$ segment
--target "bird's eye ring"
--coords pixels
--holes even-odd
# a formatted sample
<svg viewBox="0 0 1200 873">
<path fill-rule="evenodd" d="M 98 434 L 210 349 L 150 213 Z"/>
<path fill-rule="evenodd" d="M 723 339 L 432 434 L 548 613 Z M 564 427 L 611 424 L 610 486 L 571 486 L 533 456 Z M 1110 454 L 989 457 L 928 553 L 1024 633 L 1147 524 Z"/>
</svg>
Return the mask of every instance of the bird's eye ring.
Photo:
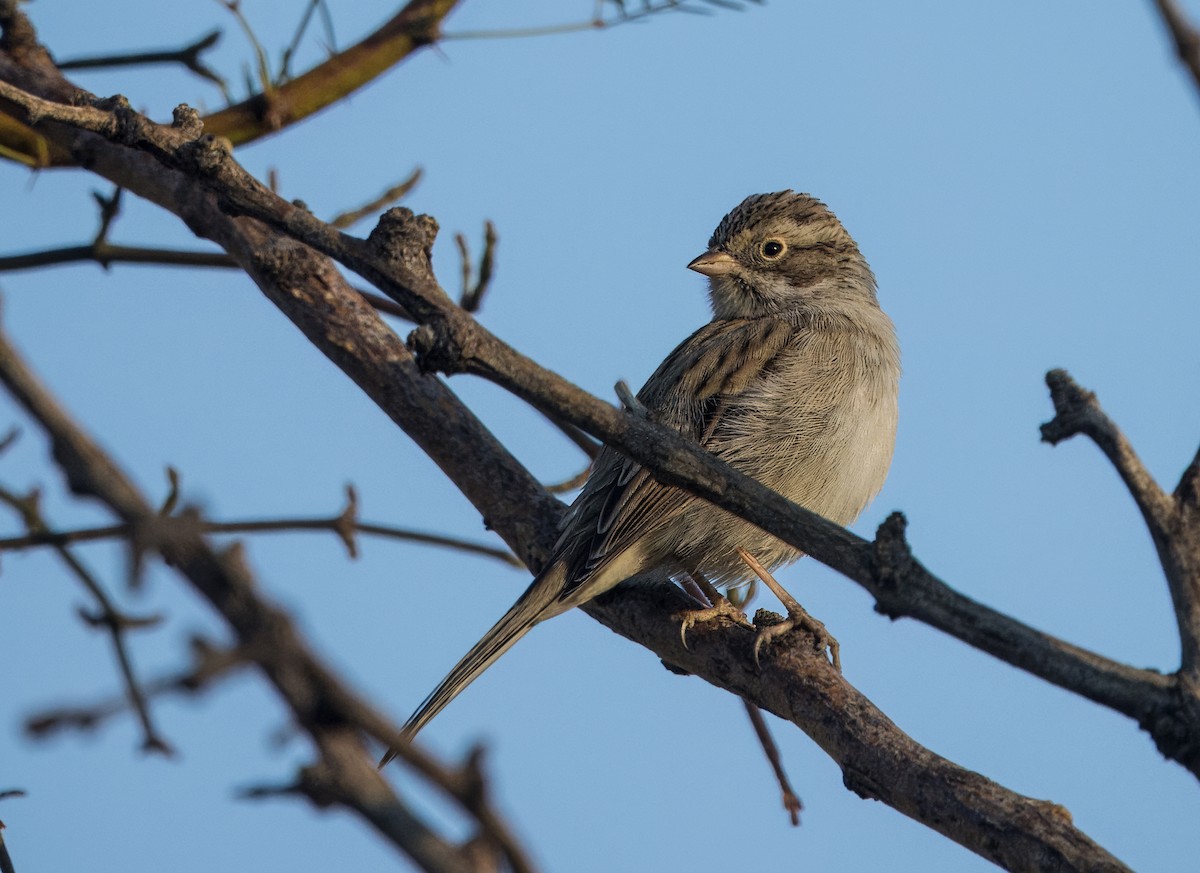
<svg viewBox="0 0 1200 873">
<path fill-rule="evenodd" d="M 764 242 L 761 246 L 761 252 L 764 257 L 770 260 L 778 259 L 784 252 L 786 248 L 785 244 L 781 241 L 776 239 L 772 239 Z"/>
</svg>

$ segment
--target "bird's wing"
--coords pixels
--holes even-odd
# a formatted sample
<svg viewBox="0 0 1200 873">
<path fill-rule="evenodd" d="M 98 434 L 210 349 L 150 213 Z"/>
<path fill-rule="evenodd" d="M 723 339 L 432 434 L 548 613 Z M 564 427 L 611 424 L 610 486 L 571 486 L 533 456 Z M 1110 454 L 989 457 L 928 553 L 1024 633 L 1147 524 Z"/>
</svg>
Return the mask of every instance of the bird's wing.
<svg viewBox="0 0 1200 873">
<path fill-rule="evenodd" d="M 714 320 L 693 333 L 668 356 L 637 395 L 651 420 L 672 428 L 705 446 L 728 404 L 766 373 L 796 331 L 790 323 L 773 318 Z M 555 550 L 569 566 L 565 596 L 569 595 L 649 531 L 673 517 L 687 501 L 686 492 L 660 484 L 649 471 L 610 448 L 604 448 L 583 491 L 562 521 L 563 533 Z"/>
</svg>

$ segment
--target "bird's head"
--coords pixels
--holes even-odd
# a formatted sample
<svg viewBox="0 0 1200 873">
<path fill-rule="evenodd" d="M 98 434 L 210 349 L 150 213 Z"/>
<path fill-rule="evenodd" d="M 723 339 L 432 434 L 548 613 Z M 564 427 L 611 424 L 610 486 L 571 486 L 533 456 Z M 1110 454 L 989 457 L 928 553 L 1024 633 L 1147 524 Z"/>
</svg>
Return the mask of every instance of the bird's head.
<svg viewBox="0 0 1200 873">
<path fill-rule="evenodd" d="M 723 219 L 708 242 L 708 250 L 687 266 L 708 277 L 715 318 L 753 317 L 776 314 L 807 307 L 822 308 L 842 302 L 874 300 L 875 280 L 851 236 L 828 208 L 814 197 L 789 191 L 749 196 Z"/>
</svg>

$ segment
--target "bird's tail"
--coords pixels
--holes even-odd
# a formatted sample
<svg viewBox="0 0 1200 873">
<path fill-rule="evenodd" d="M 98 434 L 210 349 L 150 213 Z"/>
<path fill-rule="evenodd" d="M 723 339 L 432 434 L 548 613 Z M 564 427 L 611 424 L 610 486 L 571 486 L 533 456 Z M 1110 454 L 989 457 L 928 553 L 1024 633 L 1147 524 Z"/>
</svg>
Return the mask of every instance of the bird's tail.
<svg viewBox="0 0 1200 873">
<path fill-rule="evenodd" d="M 402 728 L 402 732 L 408 741 L 461 692 L 532 628 L 536 624 L 570 608 L 574 601 L 564 602 L 559 598 L 565 587 L 565 564 L 555 561 L 535 578 L 529 587 L 509 610 L 460 661 L 415 711 Z M 397 755 L 394 749 L 389 749 L 378 765 L 382 768 Z"/>
</svg>

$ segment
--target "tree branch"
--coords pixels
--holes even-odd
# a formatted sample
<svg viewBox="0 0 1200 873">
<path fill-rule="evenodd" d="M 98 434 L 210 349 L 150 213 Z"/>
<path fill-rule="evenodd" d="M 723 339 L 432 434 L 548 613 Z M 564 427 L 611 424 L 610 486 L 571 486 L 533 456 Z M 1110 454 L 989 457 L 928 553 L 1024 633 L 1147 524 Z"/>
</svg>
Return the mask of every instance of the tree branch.
<svg viewBox="0 0 1200 873">
<path fill-rule="evenodd" d="M 328 531 L 336 534 L 346 546 L 351 558 L 357 557 L 356 533 L 441 547 L 495 559 L 511 566 L 524 567 L 509 551 L 481 543 L 453 537 L 357 520 L 352 504 L 348 507 L 336 516 L 320 518 L 286 518 L 219 522 L 205 519 L 198 522 L 203 533 L 235 534 L 307 531 Z M 64 531 L 44 529 L 15 537 L 0 538 L 0 552 L 15 551 L 47 546 L 59 546 L 115 539 L 129 539 L 135 532 L 127 523 Z M 189 518 L 181 523 L 193 523 Z"/>
<path fill-rule="evenodd" d="M 75 147 L 87 149 L 92 169 L 176 211 L 198 233 L 216 240 L 240 261 L 274 302 L 420 443 L 483 512 L 490 523 L 532 565 L 541 564 L 558 509 L 485 430 L 458 430 L 446 412 L 458 409 L 457 421 L 472 421 L 440 381 L 421 374 L 411 356 L 349 292 L 335 269 L 303 246 L 283 240 L 253 222 L 214 214 L 216 204 L 225 212 L 258 217 L 321 250 L 338 255 L 435 327 L 422 346 L 433 362 L 487 375 L 535 404 L 597 434 L 657 472 L 661 479 L 709 498 L 858 579 L 874 579 L 876 558 L 870 544 L 771 493 L 672 433 L 592 398 L 507 347 L 478 326 L 442 293 L 427 266 L 434 222 L 393 209 L 366 242 L 341 235 L 261 188 L 210 141 L 194 141 L 196 128 L 187 112 L 178 114 L 179 131 L 147 127 L 119 107 L 119 130 L 101 110 L 65 108 L 70 120 L 142 150 L 204 185 L 215 197 L 180 196 L 187 187 L 175 174 L 159 182 L 162 171 L 82 136 Z M 691 636 L 692 651 L 682 648 L 673 614 L 691 603 L 673 588 L 624 588 L 586 610 L 665 659 L 800 725 L 845 769 L 847 784 L 865 796 L 877 797 L 1009 869 L 1037 869 L 1048 858 L 1077 869 L 1121 869 L 1120 865 L 1067 823 L 1059 808 L 1020 797 L 913 744 L 827 665 L 806 664 L 802 646 L 791 652 L 774 647 L 760 674 L 754 669 L 749 631 L 725 628 Z M 413 414 L 411 394 L 438 395 L 436 420 Z M 496 484 L 497 471 L 529 485 L 533 491 L 516 494 Z M 391 376 L 390 393 L 380 385 L 381 371 Z M 480 468 L 488 471 L 486 488 L 478 481 Z"/>
<path fill-rule="evenodd" d="M 202 54 L 215 46 L 222 36 L 221 30 L 214 30 L 193 43 L 176 49 L 81 57 L 59 61 L 58 66 L 62 71 L 127 66 L 144 66 L 160 64 L 180 64 L 197 75 L 217 85 L 228 100 L 229 95 L 226 81 L 202 60 Z"/>
<path fill-rule="evenodd" d="M 238 648 L 221 648 L 200 637 L 193 637 L 190 643 L 193 662 L 187 669 L 146 681 L 142 685 L 146 701 L 173 694 L 198 694 L 213 685 L 216 681 L 248 663 L 245 654 Z M 128 694 L 84 706 L 61 707 L 31 716 L 25 721 L 25 732 L 32 737 L 41 738 L 63 729 L 92 730 L 108 719 L 127 710 L 130 704 Z"/>
<path fill-rule="evenodd" d="M 170 249 L 155 247 L 136 247 L 116 245 L 103 240 L 97 240 L 85 245 L 59 247 L 5 256 L 0 256 L 0 272 L 8 272 L 81 262 L 94 262 L 107 269 L 114 263 L 146 264 L 196 267 L 236 267 L 224 252 L 206 252 Z"/>
<path fill-rule="evenodd" d="M 645 21 L 650 16 L 668 12 L 689 13 L 697 15 L 708 14 L 703 4 L 727 10 L 742 11 L 746 4 L 740 0 L 662 0 L 643 0 L 641 8 L 631 11 L 626 8 L 624 0 L 600 0 L 596 4 L 596 12 L 591 19 L 556 24 L 481 31 L 462 31 L 444 34 L 443 40 L 464 40 L 522 38 L 559 35 L 592 30 L 605 30 L 619 25 Z M 610 17 L 605 17 L 603 8 L 610 4 L 616 12 Z M 760 5 L 764 0 L 746 0 Z"/>
<path fill-rule="evenodd" d="M 277 689 L 299 725 L 311 736 L 321 755 L 322 803 L 336 802 L 354 810 L 424 869 L 449 873 L 473 873 L 457 849 L 427 827 L 402 804 L 376 770 L 359 735 L 360 730 L 387 746 L 400 745 L 400 758 L 458 802 L 496 842 L 516 872 L 532 869 L 507 827 L 489 807 L 475 775 L 450 771 L 404 740 L 391 722 L 351 692 L 309 649 L 285 613 L 261 597 L 237 545 L 219 552 L 211 549 L 198 527 L 167 523 L 94 440 L 84 433 L 31 373 L 5 335 L 0 330 L 0 379 L 16 401 L 39 423 L 51 441 L 54 457 L 74 494 L 99 498 L 123 521 L 139 530 L 138 541 L 183 575 L 228 622 L 247 658 L 256 664 Z"/>
<path fill-rule="evenodd" d="M 424 46 L 437 42 L 441 22 L 457 4 L 458 0 L 412 0 L 392 18 L 368 36 L 299 76 L 206 117 L 208 130 L 239 146 L 278 131 L 339 101 L 376 78 Z M 0 155 L 38 166 L 77 164 L 70 152 L 54 149 L 44 137 L 32 136 L 19 125 L 0 123 Z M 17 28 L 19 43 L 29 44 L 37 42 L 27 19 L 16 10 L 15 0 L 3 0 L 12 9 L 0 15 L 0 25 L 7 31 Z M 47 55 L 37 63 L 54 66 Z"/>
<path fill-rule="evenodd" d="M 780 755 L 761 711 L 758 707 L 748 701 L 742 700 L 744 707 L 780 789 L 783 805 L 793 826 L 800 826 L 800 813 L 803 809 L 802 801 L 792 787 L 784 769 Z"/>
<path fill-rule="evenodd" d="M 1197 509 L 1195 484 L 1200 473 L 1200 454 L 1191 462 L 1173 496 L 1165 494 L 1144 466 L 1125 437 L 1100 406 L 1093 392 L 1082 390 L 1064 370 L 1052 370 L 1045 376 L 1056 411 L 1055 418 L 1042 426 L 1043 440 L 1054 444 L 1079 434 L 1086 435 L 1099 447 L 1118 472 L 1142 514 L 1158 553 L 1173 603 L 1181 644 L 1181 672 L 1189 677 L 1193 686 L 1200 684 L 1200 514 Z"/>
<path fill-rule="evenodd" d="M 352 226 L 364 218 L 373 215 L 381 209 L 399 201 L 412 191 L 419 182 L 423 173 L 422 169 L 418 167 L 403 181 L 390 187 L 379 195 L 361 206 L 340 213 L 329 221 L 331 225 L 340 229 L 344 229 Z"/>
<path fill-rule="evenodd" d="M 129 704 L 135 712 L 142 731 L 142 751 L 171 757 L 173 750 L 158 730 L 149 710 L 145 693 L 135 674 L 127 643 L 127 635 L 130 630 L 155 625 L 158 618 L 136 619 L 118 610 L 97 578 L 79 558 L 63 543 L 55 543 L 53 548 L 72 575 L 77 578 L 94 601 L 99 612 L 95 614 L 81 613 L 81 617 L 89 626 L 106 631 L 111 642 Z M 0 487 L 0 499 L 19 514 L 31 535 L 45 534 L 50 528 L 41 514 L 37 492 L 22 498 Z"/>
</svg>

